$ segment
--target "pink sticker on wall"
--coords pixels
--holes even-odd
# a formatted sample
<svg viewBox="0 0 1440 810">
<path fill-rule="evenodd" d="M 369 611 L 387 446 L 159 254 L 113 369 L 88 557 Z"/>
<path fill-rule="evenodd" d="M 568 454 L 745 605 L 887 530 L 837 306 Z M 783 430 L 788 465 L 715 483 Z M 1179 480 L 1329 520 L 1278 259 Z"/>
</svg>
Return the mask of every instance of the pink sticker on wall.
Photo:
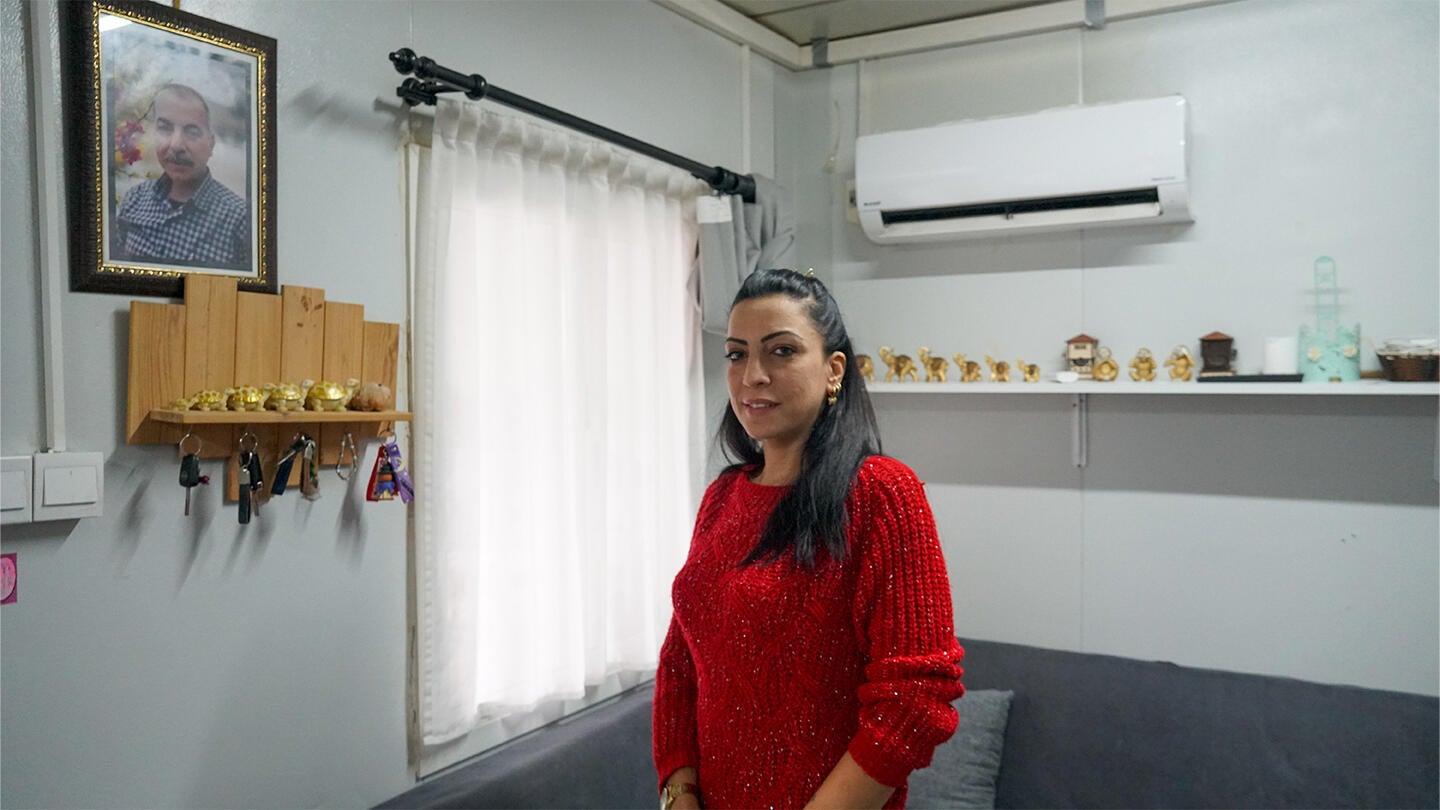
<svg viewBox="0 0 1440 810">
<path fill-rule="evenodd" d="M 17 601 L 17 594 L 18 572 L 15 553 L 0 555 L 0 605 L 13 603 Z"/>
</svg>

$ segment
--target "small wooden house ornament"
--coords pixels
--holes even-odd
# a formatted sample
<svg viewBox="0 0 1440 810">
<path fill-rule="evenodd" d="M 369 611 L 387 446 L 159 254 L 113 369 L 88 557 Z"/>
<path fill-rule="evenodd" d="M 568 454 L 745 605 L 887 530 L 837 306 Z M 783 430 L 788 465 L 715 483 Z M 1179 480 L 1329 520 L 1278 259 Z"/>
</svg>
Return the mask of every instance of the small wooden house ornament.
<svg viewBox="0 0 1440 810">
<path fill-rule="evenodd" d="M 1081 379 L 1093 379 L 1093 366 L 1097 354 L 1098 340 L 1083 333 L 1068 339 L 1065 356 L 1069 370 L 1078 374 Z"/>
<path fill-rule="evenodd" d="M 1219 331 L 1215 331 L 1200 338 L 1202 360 L 1203 364 L 1199 377 L 1216 377 L 1233 376 L 1237 373 L 1229 366 L 1235 355 L 1232 337 Z"/>
</svg>

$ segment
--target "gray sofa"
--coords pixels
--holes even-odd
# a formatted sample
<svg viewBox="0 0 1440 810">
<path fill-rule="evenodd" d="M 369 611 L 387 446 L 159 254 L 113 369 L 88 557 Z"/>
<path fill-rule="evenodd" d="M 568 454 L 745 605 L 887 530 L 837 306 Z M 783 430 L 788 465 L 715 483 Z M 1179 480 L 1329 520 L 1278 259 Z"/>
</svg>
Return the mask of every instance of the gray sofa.
<svg viewBox="0 0 1440 810">
<path fill-rule="evenodd" d="M 961 639 L 965 649 L 966 689 L 1012 691 L 995 786 L 997 808 L 1435 808 L 1440 805 L 1440 702 L 1431 697 L 1183 667 L 1172 664 Z M 430 779 L 380 806 L 387 808 L 650 808 L 656 805 L 650 750 L 650 689 L 644 686 L 607 703 L 513 741 L 477 759 Z M 953 778 L 938 765 L 955 759 L 938 755 L 927 777 L 932 783 Z"/>
</svg>

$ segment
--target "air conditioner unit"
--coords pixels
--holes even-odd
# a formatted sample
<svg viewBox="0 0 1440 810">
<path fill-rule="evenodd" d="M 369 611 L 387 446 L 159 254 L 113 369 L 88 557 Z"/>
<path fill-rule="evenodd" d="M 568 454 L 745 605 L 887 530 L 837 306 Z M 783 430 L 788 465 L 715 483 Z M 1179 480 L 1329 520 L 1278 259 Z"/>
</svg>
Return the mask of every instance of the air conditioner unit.
<svg viewBox="0 0 1440 810">
<path fill-rule="evenodd" d="M 872 241 L 882 244 L 944 240 L 1011 233 L 1189 221 L 1186 149 L 1187 107 L 1184 97 L 1171 97 L 1056 109 L 1033 114 L 968 121 L 929 128 L 868 135 L 856 139 L 856 203 L 862 228 Z"/>
</svg>

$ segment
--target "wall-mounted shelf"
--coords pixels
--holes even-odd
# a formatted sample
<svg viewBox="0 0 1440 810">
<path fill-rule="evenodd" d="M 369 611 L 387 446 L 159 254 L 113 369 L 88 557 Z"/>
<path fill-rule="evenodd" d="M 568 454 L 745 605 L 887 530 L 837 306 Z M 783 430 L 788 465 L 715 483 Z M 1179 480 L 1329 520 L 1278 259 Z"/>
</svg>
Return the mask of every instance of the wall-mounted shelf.
<svg viewBox="0 0 1440 810">
<path fill-rule="evenodd" d="M 1392 382 L 1384 380 L 1363 380 L 1348 383 L 1307 383 L 1181 382 L 1159 381 L 1141 383 L 1132 381 L 1059 383 L 1054 381 L 996 383 L 922 382 L 867 382 L 866 388 L 871 394 L 939 395 L 1070 395 L 1072 412 L 1072 461 L 1077 468 L 1088 465 L 1088 400 L 1091 395 L 1116 396 L 1170 395 L 1175 396 L 1285 396 L 1440 397 L 1440 382 Z M 1440 447 L 1437 447 L 1437 480 L 1440 480 Z"/>
<path fill-rule="evenodd" d="M 412 421 L 412 413 L 403 411 L 385 411 L 373 412 L 351 411 L 315 411 L 309 410 L 283 411 L 239 411 L 217 410 L 213 411 L 154 409 L 149 412 L 149 419 L 158 422 L 185 425 L 213 425 L 217 424 L 238 425 L 338 423 L 358 424 L 382 422 Z"/>
<path fill-rule="evenodd" d="M 126 431 L 128 444 L 177 444 L 188 434 L 199 440 L 194 452 L 202 458 L 227 458 L 227 496 L 236 497 L 236 453 L 243 434 L 252 434 L 266 475 L 271 475 L 277 458 L 291 445 L 297 432 L 312 433 L 318 442 L 320 463 L 328 465 L 338 461 L 344 436 L 360 443 L 412 418 L 409 412 L 176 410 L 172 403 L 205 390 L 223 391 L 236 385 L 254 386 L 315 380 L 377 382 L 396 390 L 399 343 L 399 324 L 366 321 L 363 305 L 327 300 L 323 289 L 284 285 L 279 295 L 238 291 L 234 277 L 193 273 L 186 276 L 184 304 L 132 300 L 130 309 Z M 291 471 L 291 483 L 298 483 L 299 467 Z"/>
<path fill-rule="evenodd" d="M 1308 383 L 1178 382 L 1160 381 L 1141 383 L 1131 381 L 1058 383 L 1053 381 L 996 383 L 920 382 L 891 383 L 880 382 L 866 383 L 867 392 L 883 394 L 1015 394 L 1038 395 L 1244 395 L 1329 396 L 1440 396 L 1440 382 L 1393 382 L 1382 380 L 1363 380 L 1349 383 Z"/>
</svg>

